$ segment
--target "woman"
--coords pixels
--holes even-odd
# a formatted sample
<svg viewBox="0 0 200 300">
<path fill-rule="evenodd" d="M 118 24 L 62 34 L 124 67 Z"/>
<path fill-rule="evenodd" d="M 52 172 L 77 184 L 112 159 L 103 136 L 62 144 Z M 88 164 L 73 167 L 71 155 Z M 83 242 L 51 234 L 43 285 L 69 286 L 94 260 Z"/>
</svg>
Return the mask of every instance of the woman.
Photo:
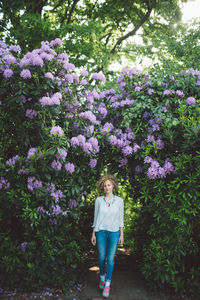
<svg viewBox="0 0 200 300">
<path fill-rule="evenodd" d="M 99 288 L 103 290 L 103 297 L 107 297 L 109 296 L 112 274 L 114 266 L 114 258 L 117 248 L 118 242 L 123 245 L 124 241 L 124 225 L 123 221 L 124 213 L 124 206 L 123 199 L 113 194 L 117 191 L 118 186 L 117 181 L 114 176 L 110 175 L 105 175 L 98 181 L 98 189 L 100 193 L 104 192 L 104 196 L 97 197 L 95 201 L 94 219 L 92 236 L 91 241 L 94 247 L 97 244 L 99 256 L 99 261 L 100 275 Z M 105 272 L 105 259 L 107 258 L 106 275 Z"/>
</svg>

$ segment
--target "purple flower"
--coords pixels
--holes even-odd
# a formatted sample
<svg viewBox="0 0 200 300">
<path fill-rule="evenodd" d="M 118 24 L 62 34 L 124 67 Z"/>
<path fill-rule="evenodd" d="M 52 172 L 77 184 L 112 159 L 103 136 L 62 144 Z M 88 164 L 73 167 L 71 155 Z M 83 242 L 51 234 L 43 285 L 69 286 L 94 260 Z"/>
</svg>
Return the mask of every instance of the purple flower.
<svg viewBox="0 0 200 300">
<path fill-rule="evenodd" d="M 60 162 L 57 160 L 53 160 L 51 164 L 51 167 L 56 170 L 61 170 L 62 166 Z"/>
<path fill-rule="evenodd" d="M 80 146 L 84 146 L 86 141 L 86 140 L 85 136 L 80 134 L 80 135 L 77 136 L 78 141 Z"/>
<path fill-rule="evenodd" d="M 3 178 L 5 177 L 0 177 L 0 189 L 4 189 L 3 188 L 6 190 L 10 188 L 10 184 L 7 179 Z"/>
<path fill-rule="evenodd" d="M 196 102 L 195 98 L 192 97 L 188 97 L 186 101 L 186 104 L 189 105 L 195 105 L 196 103 Z"/>
<path fill-rule="evenodd" d="M 90 160 L 89 164 L 90 168 L 94 168 L 96 166 L 97 162 L 97 160 L 95 159 L 90 159 Z"/>
<path fill-rule="evenodd" d="M 56 158 L 59 160 L 65 160 L 65 159 L 67 155 L 67 151 L 63 148 L 59 148 L 57 154 L 56 153 Z"/>
<path fill-rule="evenodd" d="M 144 163 L 151 163 L 153 159 L 149 156 L 146 156 L 144 160 Z"/>
<path fill-rule="evenodd" d="M 26 111 L 26 115 L 25 113 L 26 117 L 27 117 L 31 119 L 32 119 L 37 116 L 37 111 L 32 109 L 27 109 Z"/>
<path fill-rule="evenodd" d="M 154 91 L 154 89 L 150 88 L 149 88 L 147 92 L 150 96 Z"/>
<path fill-rule="evenodd" d="M 58 135 L 59 137 L 63 135 L 64 133 L 61 127 L 59 125 L 57 126 L 52 127 L 51 131 L 50 132 L 51 135 Z"/>
<path fill-rule="evenodd" d="M 70 143 L 72 147 L 80 146 L 79 145 L 79 141 L 77 137 L 73 137 L 70 139 Z"/>
<path fill-rule="evenodd" d="M 88 83 L 89 82 L 85 79 L 83 79 L 80 81 L 80 85 L 87 85 Z"/>
<path fill-rule="evenodd" d="M 33 176 L 32 177 L 28 177 L 27 182 L 27 188 L 32 191 L 35 189 L 38 189 L 42 187 L 42 182 L 38 180 Z"/>
<path fill-rule="evenodd" d="M 129 146 L 125 146 L 127 147 L 122 148 L 122 151 L 123 155 L 127 156 L 131 154 L 132 154 L 133 150 L 133 148 Z"/>
<path fill-rule="evenodd" d="M 44 64 L 43 60 L 40 56 L 36 54 L 32 54 L 31 59 L 31 64 L 34 66 L 38 66 L 42 67 Z"/>
<path fill-rule="evenodd" d="M 50 47 L 62 46 L 62 40 L 60 38 L 56 38 L 56 39 L 51 41 L 49 45 L 50 45 Z"/>
<path fill-rule="evenodd" d="M 39 102 L 40 102 L 42 106 L 48 105 L 52 105 L 52 102 L 50 97 L 45 96 L 43 97 L 40 99 L 39 98 Z"/>
<path fill-rule="evenodd" d="M 74 164 L 72 163 L 68 163 L 64 165 L 66 166 L 65 167 L 66 171 L 67 171 L 72 174 L 75 170 Z"/>
<path fill-rule="evenodd" d="M 89 127 L 88 125 L 86 129 L 87 135 L 89 135 L 93 134 L 94 130 L 94 126 L 93 125 L 89 125 Z"/>
<path fill-rule="evenodd" d="M 72 74 L 67 74 L 66 73 L 65 78 L 69 83 L 73 83 L 73 78 Z"/>
<path fill-rule="evenodd" d="M 74 208 L 78 206 L 78 202 L 76 200 L 72 199 L 71 201 L 70 199 L 68 206 L 70 209 Z"/>
<path fill-rule="evenodd" d="M 152 115 L 150 112 L 146 111 L 145 111 L 143 115 L 144 119 L 147 119 L 151 117 Z"/>
<path fill-rule="evenodd" d="M 166 173 L 175 172 L 176 169 L 170 161 L 166 159 L 163 167 Z"/>
<path fill-rule="evenodd" d="M 88 154 L 92 153 L 93 149 L 91 144 L 88 142 L 86 142 L 83 146 L 83 151 Z"/>
<path fill-rule="evenodd" d="M 178 90 L 177 89 L 176 94 L 183 98 L 184 96 L 185 98 L 185 94 L 182 92 L 184 91 Z"/>
<path fill-rule="evenodd" d="M 20 74 L 21 77 L 25 79 L 33 77 L 31 75 L 31 72 L 27 69 L 23 69 Z"/>
<path fill-rule="evenodd" d="M 17 61 L 15 57 L 11 55 L 5 55 L 3 58 L 4 62 L 5 60 L 6 65 L 16 64 Z"/>
<path fill-rule="evenodd" d="M 155 179 L 157 177 L 158 173 L 158 169 L 154 167 L 149 167 L 147 171 L 147 175 L 149 178 L 150 179 Z"/>
<path fill-rule="evenodd" d="M 18 173 L 19 175 L 24 174 L 28 175 L 29 173 L 28 169 L 27 171 L 23 166 L 22 168 L 18 170 Z"/>
<path fill-rule="evenodd" d="M 138 144 L 134 143 L 133 148 L 134 153 L 136 153 L 140 148 L 140 146 Z"/>
<path fill-rule="evenodd" d="M 21 49 L 19 45 L 11 45 L 9 48 L 9 50 L 15 52 L 16 53 L 20 53 L 21 51 Z"/>
<path fill-rule="evenodd" d="M 18 160 L 19 162 L 19 156 L 17 155 L 11 158 L 6 161 L 6 165 L 11 166 L 11 165 L 15 165 Z"/>
<path fill-rule="evenodd" d="M 137 86 L 136 86 L 134 90 L 135 92 L 139 92 L 142 88 L 143 87 Z"/>
<path fill-rule="evenodd" d="M 127 164 L 128 163 L 128 159 L 127 158 L 123 158 L 119 160 L 119 167 L 121 167 Z"/>
<path fill-rule="evenodd" d="M 135 168 L 135 172 L 138 173 L 138 174 L 143 172 L 142 167 L 139 165 L 138 164 Z"/>
<path fill-rule="evenodd" d="M 104 126 L 99 130 L 104 134 L 105 134 L 113 130 L 114 128 L 113 124 L 111 123 L 107 123 L 109 122 L 105 123 Z"/>
<path fill-rule="evenodd" d="M 67 54 L 65 53 L 60 53 L 62 54 L 58 54 L 58 59 L 64 61 L 66 61 L 67 62 L 69 58 Z"/>
<path fill-rule="evenodd" d="M 151 135 L 148 135 L 147 138 L 147 142 L 150 143 L 154 141 L 155 141 L 155 137 Z"/>
<path fill-rule="evenodd" d="M 118 85 L 121 90 L 124 86 L 126 86 L 126 82 L 125 81 L 121 81 Z"/>
<path fill-rule="evenodd" d="M 98 142 L 97 138 L 93 137 L 92 137 L 88 139 L 88 143 L 90 143 L 94 149 L 98 149 L 99 148 L 98 143 Z"/>
<path fill-rule="evenodd" d="M 153 125 L 152 123 L 152 127 L 153 133 L 155 131 L 159 131 L 160 129 L 159 125 L 155 123 Z"/>
<path fill-rule="evenodd" d="M 39 206 L 36 211 L 39 213 L 42 212 L 40 213 L 45 213 L 45 209 L 41 206 Z"/>
<path fill-rule="evenodd" d="M 102 107 L 99 107 L 98 110 L 103 116 L 105 118 L 107 114 L 108 113 L 106 108 Z"/>
<path fill-rule="evenodd" d="M 114 146 L 117 145 L 118 141 L 117 137 L 114 135 L 110 135 L 108 139 L 109 139 L 109 141 L 110 145 Z"/>
<path fill-rule="evenodd" d="M 165 90 L 163 93 L 163 95 L 169 95 L 174 94 L 174 90 Z"/>
<path fill-rule="evenodd" d="M 24 252 L 26 251 L 27 245 L 29 243 L 26 242 L 21 243 L 21 244 L 20 248 L 21 246 L 21 251 Z"/>
<path fill-rule="evenodd" d="M 89 120 L 91 123 L 96 123 L 96 116 L 90 111 L 84 111 L 86 112 L 82 112 L 78 115 L 83 119 Z"/>
<path fill-rule="evenodd" d="M 58 205 L 54 205 L 56 206 L 52 205 L 52 214 L 57 216 L 58 215 L 62 213 L 63 212 L 60 206 Z"/>
<path fill-rule="evenodd" d="M 83 76 L 87 77 L 88 75 L 88 74 L 87 70 L 83 70 L 80 72 L 81 76 Z"/>
<path fill-rule="evenodd" d="M 4 78 L 9 78 L 14 74 L 12 70 L 10 69 L 5 69 L 3 73 Z"/>
<path fill-rule="evenodd" d="M 155 168 L 159 168 L 160 166 L 158 162 L 158 160 L 157 162 L 154 158 L 151 162 L 151 167 Z"/>
<path fill-rule="evenodd" d="M 51 79 L 53 82 L 54 78 L 54 77 L 52 73 L 51 72 L 47 72 L 46 74 L 45 72 L 45 76 L 44 74 L 45 78 Z"/>
<path fill-rule="evenodd" d="M 165 178 L 166 176 L 166 172 L 164 168 L 160 167 L 158 169 L 158 177 L 161 178 Z"/>
<path fill-rule="evenodd" d="M 79 76 L 76 74 L 72 74 L 73 82 L 78 84 L 79 82 Z"/>
<path fill-rule="evenodd" d="M 75 69 L 75 65 L 71 63 L 67 62 L 65 62 L 63 66 L 65 70 L 69 71 L 73 71 Z"/>
<path fill-rule="evenodd" d="M 60 101 L 62 97 L 62 94 L 60 92 L 56 92 L 58 93 L 53 94 L 51 98 L 52 104 L 55 104 L 60 105 Z"/>
<path fill-rule="evenodd" d="M 37 154 L 38 152 L 39 151 L 35 148 L 30 148 L 28 152 L 27 158 L 29 159 L 30 158 L 36 155 L 34 154 Z"/>
<path fill-rule="evenodd" d="M 103 82 L 104 84 L 106 81 L 106 79 L 104 75 L 100 73 L 95 73 L 92 75 L 92 79 L 98 80 Z"/>
<path fill-rule="evenodd" d="M 162 149 L 164 147 L 164 143 L 163 142 L 159 137 L 156 141 L 155 146 L 158 148 Z"/>
<path fill-rule="evenodd" d="M 56 203 L 60 200 L 59 199 L 63 197 L 63 194 L 61 190 L 57 190 L 56 192 L 54 191 L 51 192 L 51 195 L 54 199 Z"/>
<path fill-rule="evenodd" d="M 162 106 L 162 110 L 163 112 L 167 112 L 167 108 L 164 106 Z"/>
</svg>

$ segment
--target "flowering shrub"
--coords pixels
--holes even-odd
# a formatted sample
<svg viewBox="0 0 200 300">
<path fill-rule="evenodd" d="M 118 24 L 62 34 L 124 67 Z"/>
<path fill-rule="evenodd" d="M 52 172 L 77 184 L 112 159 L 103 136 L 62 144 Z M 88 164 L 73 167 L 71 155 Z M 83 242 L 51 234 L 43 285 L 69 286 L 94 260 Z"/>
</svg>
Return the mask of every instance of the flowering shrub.
<svg viewBox="0 0 200 300">
<path fill-rule="evenodd" d="M 153 205 L 158 191 L 160 197 L 166 198 L 168 193 L 158 189 L 158 184 L 169 184 L 182 174 L 182 151 L 197 158 L 199 133 L 199 71 L 192 70 L 179 74 L 174 78 L 160 80 L 155 74 L 151 76 L 135 69 L 124 69 L 117 80 L 117 87 L 113 89 L 105 89 L 106 77 L 101 73 L 90 74 L 85 70 L 78 72 L 70 62 L 67 54 L 62 53 L 62 41 L 57 39 L 51 42 L 41 42 L 41 49 L 36 49 L 21 57 L 19 47 L 14 48 L 0 42 L 1 110 L 0 114 L 2 135 L 0 147 L 1 151 L 0 194 L 3 200 L 0 218 L 1 228 L 5 229 L 1 234 L 2 242 L 0 249 L 2 259 L 1 268 L 6 275 L 3 280 L 12 279 L 13 284 L 20 283 L 16 280 L 25 274 L 27 286 L 31 287 L 31 282 L 41 286 L 47 283 L 66 288 L 79 278 L 86 245 L 88 241 L 84 241 L 84 232 L 80 231 L 81 210 L 86 196 L 95 186 L 96 181 L 105 167 L 111 172 L 125 179 L 138 188 L 138 197 L 144 205 L 144 212 L 153 218 L 159 207 Z M 148 259 L 148 248 L 153 246 L 146 242 L 144 249 L 144 261 L 147 266 L 143 268 L 145 276 L 149 278 L 147 269 L 152 263 L 152 258 Z M 161 282 L 174 286 L 175 279 L 168 274 L 168 279 L 162 277 Z M 155 237 L 156 223 L 155 228 L 147 231 L 148 240 Z M 193 169 L 195 173 L 199 170 L 194 160 Z M 160 281 L 155 270 L 155 282 Z M 160 212 L 156 222 L 161 221 Z M 163 230 L 157 232 L 159 239 Z M 147 225 L 149 219 L 144 216 Z M 15 280 L 13 273 L 15 269 Z"/>
</svg>

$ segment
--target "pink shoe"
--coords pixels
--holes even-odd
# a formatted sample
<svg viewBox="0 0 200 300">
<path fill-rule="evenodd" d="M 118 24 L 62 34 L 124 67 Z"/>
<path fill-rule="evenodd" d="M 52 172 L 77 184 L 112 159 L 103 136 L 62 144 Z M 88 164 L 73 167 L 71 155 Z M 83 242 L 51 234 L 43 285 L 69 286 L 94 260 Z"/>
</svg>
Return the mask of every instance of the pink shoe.
<svg viewBox="0 0 200 300">
<path fill-rule="evenodd" d="M 104 287 L 103 294 L 102 293 L 103 297 L 109 297 L 110 287 Z"/>
<path fill-rule="evenodd" d="M 101 281 L 100 279 L 99 283 L 99 287 L 100 289 L 104 289 L 105 283 L 105 281 Z"/>
</svg>

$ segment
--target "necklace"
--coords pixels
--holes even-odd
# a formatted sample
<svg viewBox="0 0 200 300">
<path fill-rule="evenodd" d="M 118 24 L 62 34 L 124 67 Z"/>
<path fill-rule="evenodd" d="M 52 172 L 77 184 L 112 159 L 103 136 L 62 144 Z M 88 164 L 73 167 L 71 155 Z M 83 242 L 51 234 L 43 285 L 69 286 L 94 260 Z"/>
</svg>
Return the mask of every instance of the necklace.
<svg viewBox="0 0 200 300">
<path fill-rule="evenodd" d="M 115 200 L 115 195 L 112 199 L 112 200 L 109 201 L 104 195 L 104 200 L 108 206 L 108 207 L 112 206 L 110 205 L 113 204 Z"/>
</svg>

